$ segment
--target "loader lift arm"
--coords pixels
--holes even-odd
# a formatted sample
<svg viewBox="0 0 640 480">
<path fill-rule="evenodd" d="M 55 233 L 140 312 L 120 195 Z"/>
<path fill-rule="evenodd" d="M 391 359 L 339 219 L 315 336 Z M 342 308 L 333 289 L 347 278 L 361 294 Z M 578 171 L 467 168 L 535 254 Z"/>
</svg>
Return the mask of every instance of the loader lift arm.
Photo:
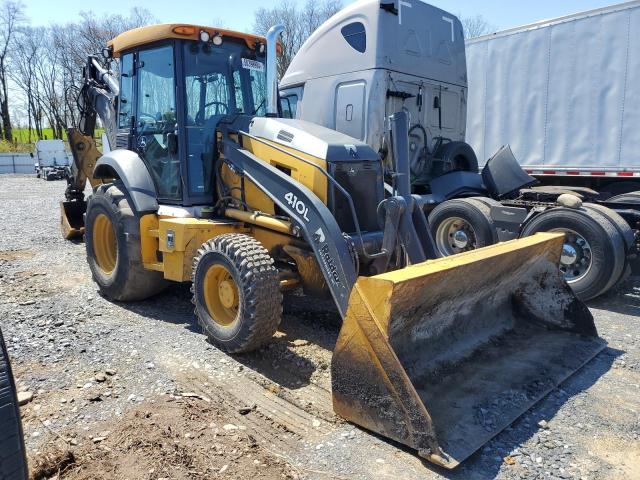
<svg viewBox="0 0 640 480">
<path fill-rule="evenodd" d="M 291 218 L 313 250 L 320 268 L 342 318 L 346 316 L 351 291 L 358 278 L 357 269 L 349 244 L 331 211 L 313 192 L 283 172 L 239 146 L 233 138 L 249 135 L 233 122 L 219 127 L 222 133 L 222 151 L 226 162 L 236 174 L 244 175 L 256 185 Z M 381 210 L 385 212 L 384 219 L 385 227 L 381 250 L 372 254 L 364 253 L 384 264 L 381 271 L 385 271 L 391 255 L 398 246 L 402 247 L 410 264 L 417 264 L 437 257 L 437 251 L 429 230 L 427 220 L 418 200 L 411 195 L 409 181 L 407 117 L 403 111 L 390 117 L 395 136 L 394 148 L 405 161 L 398 170 L 405 173 L 399 175 L 397 195 L 382 201 Z M 361 235 L 358 227 L 357 235 Z"/>
<path fill-rule="evenodd" d="M 293 221 L 314 251 L 321 270 L 342 317 L 346 314 L 350 292 L 357 279 L 356 269 L 347 243 L 335 219 L 327 207 L 307 188 L 294 180 L 288 175 L 260 159 L 248 151 L 243 149 L 224 131 L 222 147 L 225 159 L 230 167 L 237 173 L 245 176 L 261 188 Z"/>
</svg>

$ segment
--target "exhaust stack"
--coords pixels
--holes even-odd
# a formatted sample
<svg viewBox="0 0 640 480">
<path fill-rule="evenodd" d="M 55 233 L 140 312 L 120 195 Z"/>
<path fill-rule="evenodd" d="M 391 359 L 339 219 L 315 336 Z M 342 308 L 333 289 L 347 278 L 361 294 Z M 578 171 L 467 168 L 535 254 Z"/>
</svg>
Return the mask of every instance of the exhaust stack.
<svg viewBox="0 0 640 480">
<path fill-rule="evenodd" d="M 267 41 L 267 116 L 278 117 L 278 85 L 277 62 L 277 43 L 280 35 L 284 29 L 284 25 L 274 25 L 268 32 L 266 37 Z"/>
</svg>

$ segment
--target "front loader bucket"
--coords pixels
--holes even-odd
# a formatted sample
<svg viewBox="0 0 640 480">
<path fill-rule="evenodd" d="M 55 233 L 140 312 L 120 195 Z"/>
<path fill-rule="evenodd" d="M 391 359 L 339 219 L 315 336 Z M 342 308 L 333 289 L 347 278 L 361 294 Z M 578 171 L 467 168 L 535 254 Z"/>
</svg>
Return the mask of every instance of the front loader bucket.
<svg viewBox="0 0 640 480">
<path fill-rule="evenodd" d="M 78 201 L 65 201 L 60 203 L 61 221 L 61 229 L 63 237 L 68 240 L 69 239 L 80 237 L 84 234 L 85 227 L 84 222 L 84 215 L 86 212 L 86 201 L 76 200 Z"/>
<path fill-rule="evenodd" d="M 604 342 L 599 338 L 590 311 L 576 297 L 560 275 L 558 267 L 563 241 L 562 235 L 545 233 L 445 258 L 430 261 L 373 277 L 360 277 L 352 291 L 349 305 L 332 360 L 333 405 L 337 414 L 358 425 L 416 449 L 422 457 L 448 468 L 454 468 L 604 348 Z"/>
</svg>

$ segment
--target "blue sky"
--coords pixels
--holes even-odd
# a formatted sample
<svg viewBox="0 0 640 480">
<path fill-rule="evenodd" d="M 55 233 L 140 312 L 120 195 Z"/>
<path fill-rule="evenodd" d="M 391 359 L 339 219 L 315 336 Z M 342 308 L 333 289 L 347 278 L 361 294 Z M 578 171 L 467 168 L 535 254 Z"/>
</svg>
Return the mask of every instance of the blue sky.
<svg viewBox="0 0 640 480">
<path fill-rule="evenodd" d="M 243 31 L 249 31 L 253 23 L 254 11 L 261 6 L 267 6 L 274 3 L 256 0 L 169 0 L 138 0 L 134 3 L 127 0 L 85 0 L 81 3 L 76 0 L 23 0 L 26 6 L 26 12 L 34 25 L 47 25 L 52 22 L 61 23 L 74 20 L 80 10 L 91 10 L 98 14 L 110 12 L 127 14 L 133 4 L 148 9 L 162 22 L 177 22 L 210 24 L 216 19 L 222 19 L 227 27 Z M 468 16 L 482 14 L 487 21 L 501 29 L 608 5 L 613 0 L 542 0 L 524 2 L 501 0 L 432 0 L 427 2 L 453 13 Z M 355 0 L 342 0 L 345 5 Z M 299 4 L 305 0 L 297 0 Z"/>
</svg>

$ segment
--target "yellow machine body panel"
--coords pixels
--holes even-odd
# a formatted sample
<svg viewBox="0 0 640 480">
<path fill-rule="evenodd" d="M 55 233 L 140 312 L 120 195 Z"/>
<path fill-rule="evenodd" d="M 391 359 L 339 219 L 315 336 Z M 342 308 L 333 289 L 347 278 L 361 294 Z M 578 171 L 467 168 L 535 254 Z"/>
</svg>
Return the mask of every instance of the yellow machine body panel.
<svg viewBox="0 0 640 480">
<path fill-rule="evenodd" d="M 328 184 L 326 176 L 319 169 L 326 172 L 328 164 L 325 160 L 287 146 L 273 143 L 266 140 L 256 140 L 249 137 L 243 137 L 242 141 L 243 147 L 267 163 L 287 173 L 295 180 L 310 189 L 326 206 L 328 198 Z M 272 215 L 276 214 L 274 203 L 261 189 L 249 180 L 245 178 L 244 185 L 244 199 L 251 208 L 257 211 Z M 241 200 L 242 179 L 233 172 L 224 164 L 222 170 L 222 179 L 234 198 Z M 301 161 L 295 157 L 299 157 L 311 163 L 311 164 Z"/>
<path fill-rule="evenodd" d="M 193 267 L 192 263 L 198 249 L 207 240 L 226 233 L 244 233 L 248 231 L 241 222 L 199 219 L 193 218 L 160 217 L 154 213 L 142 217 L 140 222 L 141 232 L 141 247 L 144 267 L 151 270 L 162 271 L 165 279 L 180 282 L 190 281 Z"/>
<path fill-rule="evenodd" d="M 277 144 L 264 140 L 258 141 L 249 137 L 243 137 L 243 146 L 255 155 L 274 166 L 289 173 L 292 178 L 309 189 L 326 205 L 328 194 L 328 184 L 326 176 L 318 169 L 326 172 L 327 168 L 327 161 L 284 145 Z M 301 161 L 295 157 L 299 157 L 310 162 L 320 168 L 319 169 L 309 164 Z M 287 156 L 284 152 L 292 154 Z"/>
<path fill-rule="evenodd" d="M 334 411 L 348 420 L 418 450 L 421 456 L 448 468 L 453 468 L 479 448 L 605 347 L 598 337 L 589 311 L 574 295 L 557 269 L 564 236 L 556 234 L 537 235 L 411 266 L 372 277 L 359 277 L 352 291 L 348 309 L 332 358 L 332 386 Z"/>
</svg>

